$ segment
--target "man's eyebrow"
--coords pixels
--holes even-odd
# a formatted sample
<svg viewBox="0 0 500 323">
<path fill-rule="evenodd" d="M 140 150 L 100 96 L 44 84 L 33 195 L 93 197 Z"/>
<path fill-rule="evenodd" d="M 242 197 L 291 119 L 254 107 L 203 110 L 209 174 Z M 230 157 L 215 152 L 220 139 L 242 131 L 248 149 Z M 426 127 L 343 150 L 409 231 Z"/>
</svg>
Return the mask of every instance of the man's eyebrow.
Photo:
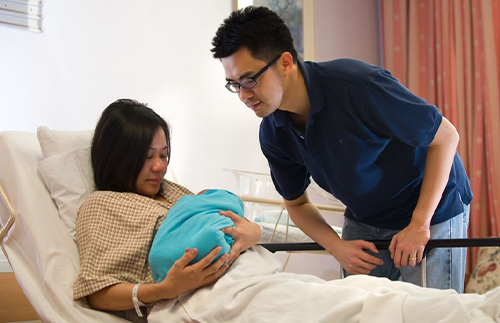
<svg viewBox="0 0 500 323">
<path fill-rule="evenodd" d="M 247 71 L 249 72 L 246 72 L 240 76 L 238 80 L 240 80 L 250 77 L 250 76 L 256 74 L 252 71 Z M 231 81 L 235 81 L 235 80 L 227 78 L 226 77 L 226 81 L 231 82 Z"/>
</svg>

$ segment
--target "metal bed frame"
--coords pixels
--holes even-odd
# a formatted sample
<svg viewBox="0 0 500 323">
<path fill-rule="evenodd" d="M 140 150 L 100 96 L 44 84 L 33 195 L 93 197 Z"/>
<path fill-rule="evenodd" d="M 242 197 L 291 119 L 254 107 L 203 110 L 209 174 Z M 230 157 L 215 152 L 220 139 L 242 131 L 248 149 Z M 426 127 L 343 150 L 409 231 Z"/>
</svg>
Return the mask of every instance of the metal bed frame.
<svg viewBox="0 0 500 323">
<path fill-rule="evenodd" d="M 427 287 L 426 261 L 426 256 L 429 251 L 436 248 L 452 248 L 475 247 L 491 246 L 500 247 L 500 238 L 468 238 L 466 239 L 433 239 L 429 240 L 424 250 L 423 257 L 421 264 L 422 282 L 422 287 Z M 283 251 L 288 252 L 306 252 L 313 251 L 326 253 L 325 249 L 317 243 L 309 243 L 264 243 L 258 244 L 274 253 L 275 252 Z M 375 241 L 371 240 L 375 245 L 377 249 L 382 250 L 388 249 L 391 242 L 391 240 L 379 240 Z"/>
<path fill-rule="evenodd" d="M 426 254 L 433 249 L 438 248 L 455 248 L 474 247 L 493 246 L 500 247 L 500 238 L 469 238 L 465 239 L 433 239 L 429 240 L 424 250 L 423 257 L 421 264 L 422 282 L 422 287 L 427 287 L 427 275 L 426 271 L 427 259 Z M 274 253 L 279 252 L 297 253 L 304 252 L 315 252 L 323 254 L 328 254 L 323 247 L 318 244 L 313 242 L 295 243 L 270 243 L 260 243 L 261 246 Z M 239 197 L 245 202 L 279 205 L 281 208 L 281 212 L 276 222 L 275 231 L 285 208 L 283 201 L 278 200 L 244 196 Z M 319 210 L 339 213 L 345 211 L 344 207 L 325 205 L 316 205 Z M 373 242 L 378 250 L 386 250 L 390 247 L 391 240 L 368 240 Z M 287 216 L 287 228 L 289 224 L 289 219 Z M 343 276 L 343 269 L 340 274 Z"/>
</svg>

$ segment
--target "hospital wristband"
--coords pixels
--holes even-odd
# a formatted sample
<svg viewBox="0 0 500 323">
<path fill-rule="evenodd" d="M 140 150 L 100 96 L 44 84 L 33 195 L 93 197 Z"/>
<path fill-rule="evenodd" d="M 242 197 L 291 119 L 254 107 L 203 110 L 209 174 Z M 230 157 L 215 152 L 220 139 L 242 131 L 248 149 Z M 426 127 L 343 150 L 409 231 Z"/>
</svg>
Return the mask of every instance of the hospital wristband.
<svg viewBox="0 0 500 323">
<path fill-rule="evenodd" d="M 143 317 L 143 315 L 140 309 L 140 306 L 146 306 L 144 303 L 140 302 L 137 295 L 138 289 L 141 284 L 137 284 L 133 287 L 132 292 L 132 298 L 133 304 L 137 314 L 139 317 Z"/>
</svg>

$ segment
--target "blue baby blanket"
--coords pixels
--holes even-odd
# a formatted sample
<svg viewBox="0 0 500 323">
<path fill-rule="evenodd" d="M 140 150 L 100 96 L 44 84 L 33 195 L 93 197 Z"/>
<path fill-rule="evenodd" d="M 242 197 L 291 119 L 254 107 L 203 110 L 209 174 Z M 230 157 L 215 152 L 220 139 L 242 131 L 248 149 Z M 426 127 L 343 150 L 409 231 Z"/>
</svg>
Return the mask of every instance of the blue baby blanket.
<svg viewBox="0 0 500 323">
<path fill-rule="evenodd" d="M 166 218 L 160 227 L 154 239 L 149 255 L 149 262 L 154 279 L 158 282 L 162 281 L 174 263 L 184 255 L 186 248 L 198 248 L 198 256 L 189 264 L 194 264 L 206 256 L 218 245 L 223 248 L 214 261 L 224 254 L 229 253 L 234 241 L 231 236 L 223 233 L 221 229 L 235 225 L 232 220 L 220 214 L 219 211 L 231 211 L 243 218 L 243 203 L 239 197 L 229 191 L 221 190 L 209 190 L 200 195 L 193 195 L 183 196 L 170 210 Z"/>
</svg>

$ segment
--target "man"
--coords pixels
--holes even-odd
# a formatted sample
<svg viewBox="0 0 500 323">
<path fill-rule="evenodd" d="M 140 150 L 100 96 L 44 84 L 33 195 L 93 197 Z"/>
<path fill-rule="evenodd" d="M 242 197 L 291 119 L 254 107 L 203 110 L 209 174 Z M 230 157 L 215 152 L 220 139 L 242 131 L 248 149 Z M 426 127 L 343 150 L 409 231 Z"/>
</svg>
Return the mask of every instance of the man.
<svg viewBox="0 0 500 323">
<path fill-rule="evenodd" d="M 261 148 L 268 161 L 276 189 L 283 196 L 286 207 L 292 219 L 304 232 L 321 245 L 338 260 L 348 274 L 367 274 L 420 284 L 420 263 L 428 239 L 466 238 L 470 202 L 472 198 L 469 182 L 462 163 L 456 151 L 459 137 L 454 127 L 436 108 L 413 94 L 396 80 L 388 71 L 357 60 L 343 59 L 320 63 L 298 61 L 289 29 L 275 13 L 265 7 L 248 7 L 231 14 L 219 28 L 213 40 L 213 57 L 221 60 L 226 76 L 228 90 L 239 94 L 240 99 L 261 118 L 260 137 Z M 428 254 L 428 287 L 452 288 L 462 293 L 466 250 L 438 249 Z M 323 188 L 333 194 L 346 205 L 345 221 L 341 239 L 329 226 L 309 199 L 305 190 L 310 182 L 310 175 Z M 392 239 L 389 250 L 377 250 L 373 243 L 366 240 Z"/>
</svg>

